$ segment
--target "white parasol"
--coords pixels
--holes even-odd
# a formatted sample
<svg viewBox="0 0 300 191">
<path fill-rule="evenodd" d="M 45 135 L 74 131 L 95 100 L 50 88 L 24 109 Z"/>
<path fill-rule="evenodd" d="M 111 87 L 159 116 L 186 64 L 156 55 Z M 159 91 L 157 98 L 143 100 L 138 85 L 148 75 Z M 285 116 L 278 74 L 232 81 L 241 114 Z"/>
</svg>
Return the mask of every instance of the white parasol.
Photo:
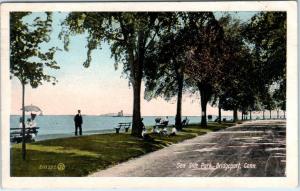
<svg viewBox="0 0 300 191">
<path fill-rule="evenodd" d="M 31 120 L 34 120 L 37 114 L 31 112 L 40 112 L 38 113 L 42 114 L 42 110 L 37 106 L 31 104 L 31 105 L 24 106 L 24 111 L 26 112 L 30 112 L 31 114 L 30 113 L 31 117 Z M 21 109 L 22 111 L 22 108 Z"/>
<path fill-rule="evenodd" d="M 37 106 L 31 104 L 31 105 L 24 106 L 24 111 L 27 112 L 42 112 L 42 110 Z M 21 109 L 22 111 L 22 108 Z"/>
</svg>

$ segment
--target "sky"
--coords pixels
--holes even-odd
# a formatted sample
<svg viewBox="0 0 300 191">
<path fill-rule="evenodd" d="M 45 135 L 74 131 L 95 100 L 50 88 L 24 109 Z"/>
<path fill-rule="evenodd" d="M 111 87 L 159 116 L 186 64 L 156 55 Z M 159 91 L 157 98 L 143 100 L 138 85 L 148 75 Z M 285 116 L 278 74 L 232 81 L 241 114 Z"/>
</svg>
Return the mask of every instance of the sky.
<svg viewBox="0 0 300 191">
<path fill-rule="evenodd" d="M 46 82 L 37 88 L 33 89 L 28 85 L 26 86 L 25 101 L 25 105 L 33 104 L 39 106 L 43 111 L 44 115 L 67 115 L 76 113 L 79 108 L 83 114 L 90 115 L 98 115 L 108 113 L 116 113 L 121 110 L 126 114 L 132 114 L 133 98 L 133 94 L 132 87 L 130 87 L 125 75 L 122 75 L 122 66 L 120 65 L 118 70 L 115 70 L 114 64 L 114 60 L 111 56 L 110 48 L 108 44 L 103 44 L 101 49 L 94 50 L 92 56 L 92 61 L 89 68 L 83 67 L 83 62 L 86 60 L 87 44 L 85 35 L 78 35 L 71 38 L 69 51 L 58 51 L 55 56 L 55 59 L 60 66 L 60 70 L 53 70 L 45 69 L 45 73 L 55 76 L 58 82 L 55 86 Z M 154 99 L 150 101 L 144 100 L 144 86 L 142 83 L 141 102 L 141 114 L 144 116 L 155 116 L 176 115 L 176 100 L 175 98 L 168 102 L 161 98 Z M 183 94 L 182 112 L 183 116 L 197 116 L 201 114 L 201 109 L 199 101 L 199 95 Z M 58 35 L 61 30 L 60 24 L 67 15 L 67 13 L 54 12 L 53 17 L 53 30 L 51 34 L 51 41 L 40 46 L 44 49 L 48 47 L 57 46 L 63 49 L 63 42 L 58 39 Z M 21 114 L 21 101 L 22 90 L 21 85 L 17 78 L 11 79 L 11 113 L 16 115 Z M 233 16 L 238 17 L 244 22 L 250 19 L 256 12 L 232 12 Z M 213 115 L 217 115 L 217 108 L 208 106 L 207 113 Z M 33 17 L 26 18 L 27 23 L 33 18 L 41 13 L 33 13 Z M 223 115 L 231 115 L 232 111 L 223 111 Z M 218 17 L 223 14 L 219 12 L 214 14 Z"/>
</svg>

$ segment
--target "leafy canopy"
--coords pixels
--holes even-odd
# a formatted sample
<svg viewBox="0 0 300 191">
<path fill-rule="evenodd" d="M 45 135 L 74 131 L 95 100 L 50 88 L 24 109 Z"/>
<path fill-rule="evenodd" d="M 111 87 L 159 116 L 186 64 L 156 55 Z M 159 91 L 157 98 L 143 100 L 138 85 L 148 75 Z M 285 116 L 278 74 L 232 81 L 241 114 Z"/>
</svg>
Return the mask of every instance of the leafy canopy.
<svg viewBox="0 0 300 191">
<path fill-rule="evenodd" d="M 44 68 L 47 67 L 54 69 L 58 69 L 60 68 L 57 63 L 54 59 L 54 55 L 57 49 L 56 47 L 52 47 L 46 51 L 43 51 L 40 45 L 45 42 L 50 42 L 50 35 L 52 27 L 52 22 L 51 13 L 47 12 L 43 15 L 34 19 L 32 23 L 25 23 L 24 20 L 26 16 L 30 16 L 32 14 L 29 12 L 12 12 L 10 15 L 10 67 L 11 79 L 13 75 L 20 80 L 22 84 L 30 84 L 34 88 L 42 84 L 42 81 L 52 82 L 54 84 L 57 82 L 55 77 L 45 74 Z"/>
<path fill-rule="evenodd" d="M 70 42 L 70 35 L 73 35 L 87 33 L 87 58 L 83 65 L 88 68 L 92 59 L 91 54 L 94 49 L 101 48 L 101 43 L 106 42 L 110 45 L 111 51 L 111 55 L 115 60 L 115 67 L 117 68 L 119 64 L 122 64 L 124 73 L 128 74 L 131 83 L 137 78 L 142 78 L 144 70 L 142 70 L 145 66 L 143 62 L 145 58 L 145 55 L 150 54 L 156 41 L 159 37 L 160 32 L 162 32 L 164 28 L 167 28 L 172 20 L 171 18 L 173 13 L 143 12 L 71 12 L 63 23 L 63 29 L 59 37 L 63 39 L 66 51 Z"/>
</svg>

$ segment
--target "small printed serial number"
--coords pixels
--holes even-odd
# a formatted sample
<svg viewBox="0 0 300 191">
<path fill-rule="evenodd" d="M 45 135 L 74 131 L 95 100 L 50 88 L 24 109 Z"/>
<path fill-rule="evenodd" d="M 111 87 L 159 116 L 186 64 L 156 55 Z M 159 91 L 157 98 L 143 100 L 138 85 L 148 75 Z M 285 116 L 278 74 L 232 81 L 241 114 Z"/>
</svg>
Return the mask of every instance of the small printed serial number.
<svg viewBox="0 0 300 191">
<path fill-rule="evenodd" d="M 63 163 L 59 163 L 57 164 L 50 164 L 52 165 L 47 164 L 43 164 L 39 165 L 39 169 L 42 170 L 56 170 L 61 171 L 65 170 L 65 165 Z"/>
</svg>

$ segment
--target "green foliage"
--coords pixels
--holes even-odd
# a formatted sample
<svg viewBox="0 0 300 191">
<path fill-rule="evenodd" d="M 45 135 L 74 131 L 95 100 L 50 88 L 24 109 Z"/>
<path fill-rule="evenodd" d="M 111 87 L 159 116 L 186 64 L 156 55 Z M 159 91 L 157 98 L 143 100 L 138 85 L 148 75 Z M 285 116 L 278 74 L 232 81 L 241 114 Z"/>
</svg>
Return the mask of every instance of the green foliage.
<svg viewBox="0 0 300 191">
<path fill-rule="evenodd" d="M 145 60 L 145 65 L 147 65 L 148 70 L 146 70 L 145 75 L 146 76 L 145 81 L 146 90 L 145 91 L 145 99 L 149 100 L 155 98 L 159 96 L 163 96 L 166 100 L 170 100 L 172 97 L 176 96 L 180 88 L 180 83 L 184 84 L 184 75 L 185 65 L 187 60 L 186 55 L 190 38 L 187 28 L 188 25 L 186 16 L 190 13 L 183 12 L 174 13 L 173 22 L 172 20 L 173 25 L 171 25 L 169 29 L 159 36 L 159 40 L 154 48 Z"/>
<path fill-rule="evenodd" d="M 223 109 L 228 110 L 238 109 L 243 101 L 242 99 L 245 95 L 246 92 L 242 90 L 248 87 L 248 79 L 246 79 L 248 70 L 247 66 L 249 66 L 249 60 L 246 59 L 249 57 L 249 50 L 243 41 L 243 37 L 241 33 L 242 29 L 242 26 L 239 20 L 234 19 L 228 15 L 220 18 L 220 23 L 224 30 L 224 40 L 223 49 L 224 55 L 222 59 L 223 63 L 221 67 L 221 80 L 219 84 L 219 88 L 220 92 L 218 94 L 220 101 L 220 105 Z"/>
<path fill-rule="evenodd" d="M 215 87 L 215 86 L 219 80 L 220 72 L 222 50 L 223 36 L 223 29 L 215 18 L 213 14 L 209 12 L 201 16 L 199 12 L 191 15 L 191 23 L 188 30 L 190 31 L 190 49 L 187 55 L 188 59 L 186 68 L 186 72 L 190 81 L 195 84 L 204 84 L 207 86 Z"/>
<path fill-rule="evenodd" d="M 254 44 L 255 48 L 254 50 L 259 57 L 263 65 L 262 69 L 265 73 L 264 74 L 267 79 L 273 82 L 278 80 L 285 76 L 286 68 L 286 12 L 261 12 L 253 17 L 248 25 L 246 29 L 245 35 L 250 43 Z"/>
<path fill-rule="evenodd" d="M 115 60 L 115 67 L 118 68 L 119 64 L 123 64 L 123 71 L 127 76 L 134 91 L 133 129 L 135 129 L 140 119 L 140 92 L 141 80 L 145 79 L 146 89 L 145 98 L 149 100 L 154 97 L 161 96 L 168 100 L 175 96 L 179 97 L 183 88 L 191 87 L 192 92 L 200 90 L 202 107 L 206 107 L 206 103 L 211 99 L 214 104 L 218 101 L 220 106 L 227 110 L 238 109 L 242 111 L 255 110 L 261 106 L 265 106 L 266 95 L 273 83 L 281 84 L 273 97 L 281 108 L 285 107 L 285 95 L 286 50 L 286 12 L 262 12 L 255 15 L 250 22 L 242 23 L 238 19 L 234 19 L 228 14 L 216 20 L 212 12 L 169 12 L 165 13 L 159 12 L 71 12 L 62 24 L 63 28 L 60 37 L 64 42 L 66 51 L 69 44 L 70 36 L 78 34 L 87 34 L 87 58 L 83 65 L 88 68 L 92 59 L 91 54 L 94 49 L 101 48 L 102 42 L 108 42 L 111 49 L 111 55 Z"/>
<path fill-rule="evenodd" d="M 110 44 L 111 52 L 111 57 L 115 59 L 115 63 L 116 69 L 120 62 L 124 66 L 123 70 L 128 76 L 132 84 L 136 77 L 142 77 L 143 70 L 139 70 L 137 66 L 133 65 L 142 65 L 141 68 L 143 68 L 143 60 L 147 54 L 150 54 L 153 48 L 154 42 L 159 35 L 159 33 L 163 28 L 168 26 L 169 18 L 173 15 L 170 13 L 140 12 L 105 12 L 107 13 L 99 12 L 71 12 L 63 23 L 63 29 L 60 34 L 60 38 L 63 39 L 66 51 L 68 48 L 70 35 L 73 35 L 87 33 L 87 48 L 88 48 L 86 61 L 84 62 L 84 66 L 87 67 L 91 64 L 91 54 L 94 49 L 101 48 L 102 42 L 107 42 Z"/>
<path fill-rule="evenodd" d="M 261 52 L 271 51 L 271 49 L 266 47 L 265 51 L 259 52 L 263 46 L 259 47 L 253 39 L 257 38 L 259 36 L 264 39 L 263 41 L 267 40 L 269 35 L 266 28 L 264 32 L 261 31 L 257 33 L 252 27 L 257 24 L 260 15 L 264 15 L 261 13 L 252 17 L 252 22 L 243 24 L 241 24 L 239 20 L 235 20 L 228 16 L 223 17 L 219 20 L 225 32 L 223 66 L 221 70 L 223 74 L 222 81 L 220 81 L 220 87 L 218 95 L 221 107 L 226 110 L 238 109 L 244 112 L 251 110 L 257 110 L 262 108 L 275 108 L 272 106 L 273 98 L 266 96 L 268 94 L 270 86 L 275 80 L 281 78 L 272 70 L 278 70 L 273 62 L 266 64 L 264 56 Z M 273 77 L 268 76 L 272 72 Z M 268 30 L 273 30 L 270 26 Z M 281 44 L 285 47 L 285 42 Z M 285 71 L 281 67 L 280 71 Z M 259 27 L 255 29 L 259 30 Z"/>
<path fill-rule="evenodd" d="M 30 84 L 34 89 L 44 81 L 51 82 L 54 84 L 58 81 L 52 76 L 45 74 L 44 68 L 46 67 L 54 69 L 59 69 L 59 67 L 54 59 L 54 54 L 58 49 L 54 47 L 51 48 L 46 51 L 41 50 L 40 44 L 47 42 L 46 43 L 50 41 L 50 35 L 52 27 L 52 22 L 51 13 L 47 12 L 42 16 L 46 18 L 38 17 L 35 18 L 32 23 L 28 24 L 24 23 L 24 18 L 32 14 L 29 12 L 12 12 L 10 15 L 10 71 L 11 75 L 16 77 L 20 80 L 22 84 Z"/>
<path fill-rule="evenodd" d="M 186 65 L 186 74 L 188 79 L 187 81 L 190 86 L 196 89 L 200 92 L 202 117 L 201 124 L 203 127 L 207 126 L 206 111 L 208 101 L 210 101 L 214 93 L 216 92 L 220 75 L 220 66 L 223 64 L 220 62 L 222 53 L 223 30 L 219 23 L 211 12 L 207 12 L 205 15 L 201 15 L 201 13 L 195 13 L 190 15 L 190 22 L 189 29 L 192 33 L 191 34 L 191 42 L 190 49 L 187 53 L 187 57 L 188 61 Z"/>
<path fill-rule="evenodd" d="M 265 109 L 274 109 L 276 100 L 278 107 L 284 110 L 285 109 L 286 93 L 286 12 L 261 12 L 253 17 L 250 22 L 247 26 L 244 34 L 248 42 L 252 44 L 254 53 L 256 57 L 256 61 L 259 66 L 258 74 L 258 78 L 265 87 L 261 86 L 259 99 L 261 100 Z M 269 96 L 270 86 L 275 83 L 280 87 L 275 90 L 274 96 Z"/>
<path fill-rule="evenodd" d="M 272 110 L 275 109 L 275 99 L 274 101 L 273 97 L 269 91 L 268 93 L 267 93 L 262 97 L 265 99 L 261 100 L 263 108 L 264 109 L 268 110 Z"/>
<path fill-rule="evenodd" d="M 284 80 L 279 81 L 279 87 L 276 89 L 275 90 L 273 95 L 273 99 L 274 99 L 276 103 L 276 107 L 279 109 L 283 110 L 284 112 L 286 109 L 286 79 L 282 79 Z"/>
</svg>

